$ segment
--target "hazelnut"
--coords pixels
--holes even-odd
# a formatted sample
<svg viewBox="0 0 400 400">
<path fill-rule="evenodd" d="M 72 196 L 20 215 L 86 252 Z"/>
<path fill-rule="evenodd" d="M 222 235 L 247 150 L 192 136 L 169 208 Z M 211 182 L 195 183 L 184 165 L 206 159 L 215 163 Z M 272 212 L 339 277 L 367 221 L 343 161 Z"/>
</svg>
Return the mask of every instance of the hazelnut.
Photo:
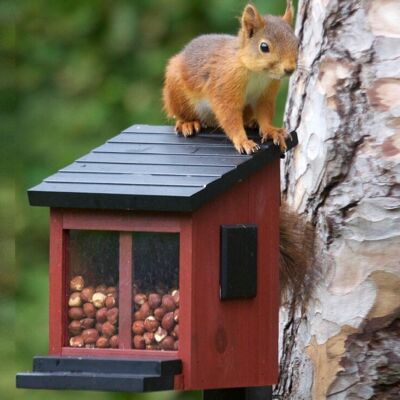
<svg viewBox="0 0 400 400">
<path fill-rule="evenodd" d="M 145 349 L 146 347 L 145 341 L 143 337 L 144 336 L 139 335 L 135 335 L 133 339 L 133 345 L 135 349 Z"/>
<path fill-rule="evenodd" d="M 82 329 L 81 328 L 81 324 L 79 320 L 74 320 L 69 324 L 68 329 L 69 333 L 75 336 L 80 335 Z"/>
<path fill-rule="evenodd" d="M 146 345 L 146 349 L 149 350 L 160 350 L 160 348 L 158 344 L 157 343 L 153 343 L 153 344 Z"/>
<path fill-rule="evenodd" d="M 113 308 L 116 304 L 117 306 L 117 302 L 114 296 L 115 295 L 108 294 L 105 300 L 105 306 L 109 309 Z"/>
<path fill-rule="evenodd" d="M 179 340 L 176 340 L 174 344 L 174 350 L 178 350 L 179 348 Z"/>
<path fill-rule="evenodd" d="M 107 319 L 107 308 L 103 307 L 99 309 L 98 309 L 96 313 L 96 318 L 97 322 L 102 323 L 104 323 Z"/>
<path fill-rule="evenodd" d="M 179 308 L 175 310 L 174 313 L 174 320 L 177 324 L 179 321 Z"/>
<path fill-rule="evenodd" d="M 96 314 L 96 309 L 93 304 L 89 303 L 85 303 L 84 305 L 83 303 L 83 312 L 86 317 L 90 318 L 94 318 Z"/>
<path fill-rule="evenodd" d="M 87 344 L 95 344 L 99 336 L 97 330 L 95 329 L 86 329 L 82 331 L 82 337 L 86 345 Z"/>
<path fill-rule="evenodd" d="M 178 339 L 179 337 L 179 326 L 178 324 L 176 325 L 175 326 L 171 333 L 170 333 L 173 338 Z"/>
<path fill-rule="evenodd" d="M 175 290 L 173 291 L 172 291 L 171 295 L 173 298 L 177 307 L 179 307 L 180 296 L 179 291 L 180 290 Z"/>
<path fill-rule="evenodd" d="M 160 322 L 166 313 L 166 309 L 162 307 L 161 307 L 154 309 L 154 317 Z"/>
<path fill-rule="evenodd" d="M 162 350 L 174 350 L 174 345 L 175 341 L 171 336 L 167 336 L 160 342 L 160 346 Z"/>
<path fill-rule="evenodd" d="M 82 336 L 72 336 L 69 341 L 69 345 L 72 347 L 78 347 L 80 348 L 84 346 L 84 340 Z"/>
<path fill-rule="evenodd" d="M 116 298 L 117 298 L 118 289 L 116 287 L 112 286 L 108 287 L 107 286 L 106 293 L 107 295 L 111 295 Z"/>
<path fill-rule="evenodd" d="M 169 332 L 170 331 L 173 329 L 175 324 L 174 319 L 174 313 L 172 312 L 168 312 L 170 313 L 165 314 L 162 320 L 161 325 L 163 328 Z"/>
<path fill-rule="evenodd" d="M 68 314 L 69 318 L 75 320 L 79 320 L 83 318 L 84 318 L 84 316 L 83 309 L 80 307 L 73 307 L 68 310 Z"/>
<path fill-rule="evenodd" d="M 107 293 L 107 289 L 106 285 L 102 284 L 96 287 L 95 292 L 98 292 L 106 295 Z"/>
<path fill-rule="evenodd" d="M 144 321 L 142 320 L 137 320 L 133 322 L 132 326 L 132 330 L 135 335 L 143 335 L 145 331 Z"/>
<path fill-rule="evenodd" d="M 167 332 L 164 328 L 160 327 L 159 326 L 154 335 L 155 340 L 159 343 L 169 334 Z"/>
<path fill-rule="evenodd" d="M 116 325 L 118 321 L 118 316 L 119 312 L 118 308 L 115 307 L 110 309 L 106 311 L 107 319 L 111 324 Z"/>
<path fill-rule="evenodd" d="M 140 311 L 136 311 L 133 316 L 133 320 L 143 320 L 143 317 L 141 312 Z"/>
<path fill-rule="evenodd" d="M 161 304 L 162 299 L 160 295 L 157 293 L 153 293 L 149 295 L 148 300 L 148 301 L 150 308 L 155 309 L 157 309 Z"/>
<path fill-rule="evenodd" d="M 104 324 L 97 322 L 95 325 L 95 329 L 100 333 L 102 333 L 102 325 Z"/>
<path fill-rule="evenodd" d="M 81 293 L 79 292 L 73 292 L 70 296 L 68 301 L 68 305 L 71 307 L 80 307 L 82 304 Z"/>
<path fill-rule="evenodd" d="M 140 308 L 138 312 L 139 314 L 137 315 L 141 317 L 137 319 L 143 319 L 143 320 L 150 316 L 152 314 L 151 309 L 148 303 L 149 302 L 145 302 Z"/>
<path fill-rule="evenodd" d="M 150 332 L 145 332 L 143 335 L 143 337 L 145 341 L 146 345 L 149 345 L 154 343 L 154 333 Z"/>
<path fill-rule="evenodd" d="M 85 287 L 87 288 L 83 288 L 81 292 L 81 298 L 83 302 L 91 302 L 94 292 L 94 288 L 92 287 Z"/>
<path fill-rule="evenodd" d="M 115 335 L 116 331 L 116 327 L 114 325 L 107 321 L 102 326 L 102 333 L 105 337 L 109 338 L 114 335 Z"/>
<path fill-rule="evenodd" d="M 90 344 L 84 344 L 86 345 L 83 347 L 88 348 L 94 349 L 96 347 L 95 343 L 88 343 Z"/>
<path fill-rule="evenodd" d="M 97 292 L 93 294 L 92 301 L 93 305 L 97 308 L 100 308 L 104 306 L 105 298 L 106 300 L 106 296 L 105 294 L 100 292 Z"/>
<path fill-rule="evenodd" d="M 99 337 L 97 341 L 96 342 L 96 347 L 101 348 L 108 348 L 110 346 L 109 339 L 108 339 L 104 337 Z"/>
<path fill-rule="evenodd" d="M 174 299 L 171 295 L 170 295 L 167 294 L 162 297 L 162 306 L 168 311 L 173 311 L 176 309 L 176 305 Z"/>
<path fill-rule="evenodd" d="M 76 276 L 72 278 L 70 282 L 70 287 L 71 291 L 77 291 L 81 292 L 85 285 L 85 284 L 84 280 L 82 276 Z"/>
<path fill-rule="evenodd" d="M 147 297 L 146 295 L 142 293 L 139 293 L 134 296 L 134 303 L 138 305 L 142 305 L 147 301 Z"/>
<path fill-rule="evenodd" d="M 95 320 L 91 318 L 85 318 L 80 321 L 80 326 L 81 324 L 82 329 L 87 329 L 94 328 L 95 324 Z"/>
<path fill-rule="evenodd" d="M 145 329 L 149 332 L 155 332 L 159 326 L 159 322 L 152 316 L 150 316 L 145 319 L 144 324 Z"/>
<path fill-rule="evenodd" d="M 112 336 L 109 340 L 109 343 L 111 348 L 118 348 L 119 346 L 119 344 L 118 335 L 116 335 Z"/>
</svg>

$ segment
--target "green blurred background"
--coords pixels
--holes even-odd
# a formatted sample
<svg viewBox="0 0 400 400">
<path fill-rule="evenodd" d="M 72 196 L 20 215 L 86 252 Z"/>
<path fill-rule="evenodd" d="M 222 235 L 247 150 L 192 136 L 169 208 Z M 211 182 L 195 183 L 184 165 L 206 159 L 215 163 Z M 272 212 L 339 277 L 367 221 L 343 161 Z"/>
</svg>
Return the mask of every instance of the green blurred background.
<svg viewBox="0 0 400 400">
<path fill-rule="evenodd" d="M 112 393 L 32 391 L 14 389 L 16 372 L 31 369 L 32 356 L 47 353 L 48 311 L 48 209 L 29 208 L 26 193 L 27 189 L 134 123 L 163 124 L 168 123 L 162 112 L 160 95 L 166 61 L 192 38 L 202 33 L 219 32 L 236 34 L 238 27 L 238 18 L 246 0 L 141 0 L 129 1 L 83 0 L 79 1 L 65 0 L 15 0 L 0 2 L 1 42 L 4 58 L 0 80 L 1 89 L 0 208 L 0 398 L 5 399 L 68 399 L 72 398 L 104 400 L 109 399 L 201 399 L 200 393 L 116 394 Z M 264 13 L 282 14 L 285 7 L 285 0 L 255 1 L 254 4 Z M 281 125 L 287 82 L 284 83 L 279 99 L 276 123 Z"/>
</svg>

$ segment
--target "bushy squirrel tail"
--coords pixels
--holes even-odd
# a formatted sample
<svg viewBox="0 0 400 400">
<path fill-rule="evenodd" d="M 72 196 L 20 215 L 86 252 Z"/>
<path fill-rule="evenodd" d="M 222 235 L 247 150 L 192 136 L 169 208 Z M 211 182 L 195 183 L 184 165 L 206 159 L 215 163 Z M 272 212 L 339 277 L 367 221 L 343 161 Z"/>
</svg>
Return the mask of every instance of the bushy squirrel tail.
<svg viewBox="0 0 400 400">
<path fill-rule="evenodd" d="M 301 305 L 306 305 L 310 297 L 318 275 L 314 264 L 315 256 L 315 228 L 312 223 L 306 220 L 305 217 L 290 209 L 287 205 L 283 204 L 280 211 L 280 279 L 282 304 Z"/>
</svg>

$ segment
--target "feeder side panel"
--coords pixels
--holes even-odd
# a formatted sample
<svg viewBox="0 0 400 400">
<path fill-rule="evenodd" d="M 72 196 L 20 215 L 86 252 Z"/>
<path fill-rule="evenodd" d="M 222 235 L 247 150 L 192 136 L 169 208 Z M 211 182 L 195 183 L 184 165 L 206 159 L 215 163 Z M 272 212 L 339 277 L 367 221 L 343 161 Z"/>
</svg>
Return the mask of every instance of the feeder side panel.
<svg viewBox="0 0 400 400">
<path fill-rule="evenodd" d="M 258 364 L 258 378 L 260 383 L 267 384 L 275 384 L 278 380 L 278 352 L 280 296 L 279 267 L 280 260 L 279 251 L 279 219 L 280 197 L 280 161 L 276 160 L 257 175 L 251 178 L 249 204 L 250 217 L 258 226 L 258 244 L 257 248 L 258 268 L 258 295 L 260 300 L 258 304 L 258 318 L 259 323 L 258 334 L 259 341 Z"/>
<path fill-rule="evenodd" d="M 224 194 L 196 212 L 193 217 L 193 249 L 194 253 L 193 278 L 193 310 L 192 347 L 190 375 L 185 374 L 185 389 L 204 389 L 269 385 L 276 383 L 278 368 L 277 349 L 278 345 L 279 275 L 278 267 L 279 255 L 279 160 L 275 160 L 253 176 L 236 185 Z M 254 299 L 220 300 L 219 276 L 220 270 L 220 226 L 224 224 L 257 224 L 259 229 L 258 238 L 257 295 Z"/>
<path fill-rule="evenodd" d="M 254 303 L 256 299 L 220 302 L 220 230 L 222 224 L 244 224 L 253 223 L 249 219 L 249 181 L 246 180 L 236 185 L 213 201 L 196 212 L 193 217 L 193 247 L 194 255 L 193 284 L 194 300 L 193 307 L 192 368 L 190 377 L 185 375 L 185 388 L 198 389 L 219 388 L 228 386 L 239 386 L 240 382 L 249 380 L 247 376 L 255 363 L 256 354 L 246 350 L 247 355 L 244 360 L 241 354 L 240 348 L 248 349 L 252 334 L 247 338 L 247 330 L 255 331 L 257 327 L 255 320 L 250 314 L 243 318 Z"/>
</svg>

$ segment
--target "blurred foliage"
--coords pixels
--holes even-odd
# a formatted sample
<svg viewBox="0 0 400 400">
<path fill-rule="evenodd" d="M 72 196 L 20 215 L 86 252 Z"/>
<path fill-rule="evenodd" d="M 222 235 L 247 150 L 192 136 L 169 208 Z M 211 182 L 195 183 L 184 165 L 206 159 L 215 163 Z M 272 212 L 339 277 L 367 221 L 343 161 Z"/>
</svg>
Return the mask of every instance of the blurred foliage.
<svg viewBox="0 0 400 400">
<path fill-rule="evenodd" d="M 66 392 L 15 390 L 15 372 L 31 369 L 32 356 L 47 353 L 48 315 L 48 292 L 47 275 L 48 253 L 48 209 L 29 208 L 26 193 L 27 189 L 133 123 L 163 124 L 167 122 L 162 112 L 160 95 L 166 61 L 192 38 L 200 34 L 213 32 L 236 33 L 238 26 L 237 18 L 245 4 L 244 0 L 116 0 L 65 0 L 61 1 L 41 0 L 15 0 L 0 2 L 1 42 L 4 58 L 0 80 L 1 94 L 0 199 L 0 286 L 0 349 L 2 360 L 0 367 L 1 399 L 66 399 L 77 396 L 82 400 L 95 397 L 91 392 L 70 393 Z M 96 393 L 96 399 L 200 399 L 200 393 L 171 393 L 143 395 L 104 393 Z M 285 0 L 254 2 L 263 13 L 281 14 L 285 6 Z M 281 124 L 285 93 L 284 87 L 278 102 L 277 124 Z"/>
</svg>

